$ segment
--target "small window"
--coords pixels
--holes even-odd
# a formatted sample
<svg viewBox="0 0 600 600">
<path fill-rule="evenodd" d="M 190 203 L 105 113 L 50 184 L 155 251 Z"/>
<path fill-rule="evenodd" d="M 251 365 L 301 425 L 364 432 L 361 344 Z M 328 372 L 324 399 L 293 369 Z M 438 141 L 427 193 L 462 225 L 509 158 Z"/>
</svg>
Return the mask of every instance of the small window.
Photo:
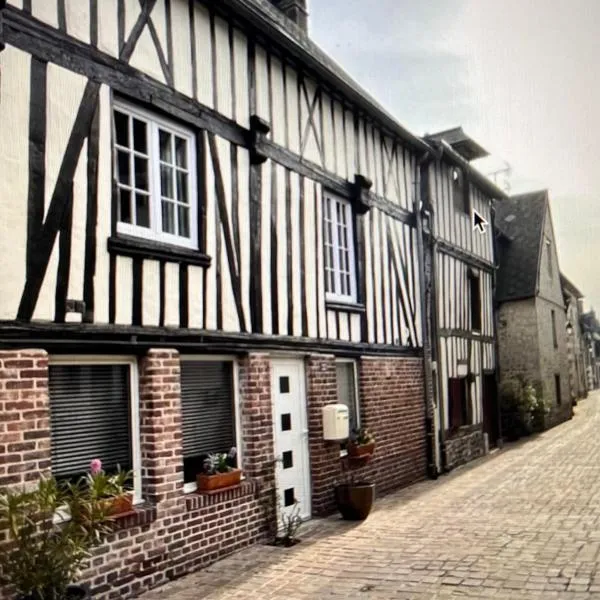
<svg viewBox="0 0 600 600">
<path fill-rule="evenodd" d="M 197 208 L 195 140 L 193 132 L 144 110 L 118 101 L 114 109 L 114 151 L 118 198 L 117 232 L 196 249 L 198 247 L 197 232 Z"/>
<path fill-rule="evenodd" d="M 235 399 L 235 363 L 229 359 L 217 360 L 181 358 L 181 390 L 184 482 L 186 491 L 194 491 L 197 474 L 201 472 L 204 460 L 212 453 L 228 453 L 233 446 L 239 451 L 237 440 L 237 430 Z M 240 464 L 239 453 L 233 462 L 233 466 Z"/>
<path fill-rule="evenodd" d="M 551 310 L 551 321 L 552 331 L 553 345 L 555 349 L 558 348 L 557 332 L 556 321 L 556 315 L 554 310 Z"/>
<path fill-rule="evenodd" d="M 324 252 L 325 286 L 327 299 L 349 302 L 356 301 L 356 288 L 353 225 L 352 207 L 348 201 L 326 194 L 324 198 Z"/>
<path fill-rule="evenodd" d="M 137 368 L 134 360 L 121 362 L 85 361 L 52 359 L 49 368 L 49 392 L 52 474 L 59 480 L 75 480 L 88 472 L 91 460 L 99 458 L 106 473 L 115 473 L 119 467 L 125 471 L 134 470 L 133 486 L 135 499 L 141 500 L 141 475 L 139 433 Z"/>
<path fill-rule="evenodd" d="M 553 272 L 552 249 L 551 241 L 547 236 L 545 239 L 545 243 L 547 259 L 548 271 L 550 276 L 552 276 Z"/>
<path fill-rule="evenodd" d="M 356 385 L 356 376 L 355 361 L 341 360 L 336 362 L 337 402 L 346 405 L 349 410 L 349 424 L 350 432 L 360 426 L 360 418 Z"/>
<path fill-rule="evenodd" d="M 556 403 L 557 405 L 561 405 L 562 401 L 561 392 L 561 386 L 560 375 L 556 373 L 554 377 L 555 381 L 555 385 Z"/>
<path fill-rule="evenodd" d="M 469 275 L 470 302 L 471 329 L 475 331 L 481 331 L 481 302 L 480 279 L 477 275 Z"/>
<path fill-rule="evenodd" d="M 451 429 L 463 426 L 469 424 L 469 413 L 467 389 L 467 383 L 466 378 L 449 378 L 448 383 L 449 413 L 449 426 Z"/>
<path fill-rule="evenodd" d="M 469 183 L 465 176 L 464 171 L 461 169 L 456 167 L 452 169 L 452 190 L 453 203 L 456 210 L 468 214 L 470 213 L 469 188 Z"/>
</svg>

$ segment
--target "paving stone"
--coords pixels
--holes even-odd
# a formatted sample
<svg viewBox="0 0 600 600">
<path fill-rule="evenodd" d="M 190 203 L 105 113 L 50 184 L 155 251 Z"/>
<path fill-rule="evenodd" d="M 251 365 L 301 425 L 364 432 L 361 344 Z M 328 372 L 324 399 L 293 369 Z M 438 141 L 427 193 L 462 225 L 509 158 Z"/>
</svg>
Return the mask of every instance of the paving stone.
<svg viewBox="0 0 600 600">
<path fill-rule="evenodd" d="M 140 600 L 222 600 L 258 598 L 266 600 L 402 600 L 475 598 L 501 600 L 590 600 L 600 593 L 600 575 L 595 575 L 600 556 L 600 505 L 597 501 L 600 488 L 600 435 L 600 393 L 593 393 L 575 408 L 575 418 L 533 439 L 521 440 L 434 481 L 426 481 L 379 499 L 373 512 L 363 524 L 347 523 L 336 517 L 312 520 L 299 535 L 306 540 L 289 551 L 268 546 L 256 546 L 242 551 L 204 569 L 144 594 Z"/>
</svg>

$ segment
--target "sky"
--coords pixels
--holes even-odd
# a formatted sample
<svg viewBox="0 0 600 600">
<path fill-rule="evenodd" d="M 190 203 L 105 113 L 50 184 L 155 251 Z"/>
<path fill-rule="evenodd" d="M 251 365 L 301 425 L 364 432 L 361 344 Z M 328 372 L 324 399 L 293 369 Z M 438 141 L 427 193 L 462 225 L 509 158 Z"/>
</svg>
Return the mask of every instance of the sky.
<svg viewBox="0 0 600 600">
<path fill-rule="evenodd" d="M 474 163 L 486 174 L 511 169 L 495 176 L 499 186 L 517 193 L 548 188 L 561 271 L 585 294 L 587 307 L 600 311 L 600 211 L 596 208 L 600 197 L 600 58 L 600 0 L 309 0 L 309 32 L 314 40 L 408 129 L 420 135 L 462 125 L 466 132 L 491 153 L 491 157 Z"/>
</svg>

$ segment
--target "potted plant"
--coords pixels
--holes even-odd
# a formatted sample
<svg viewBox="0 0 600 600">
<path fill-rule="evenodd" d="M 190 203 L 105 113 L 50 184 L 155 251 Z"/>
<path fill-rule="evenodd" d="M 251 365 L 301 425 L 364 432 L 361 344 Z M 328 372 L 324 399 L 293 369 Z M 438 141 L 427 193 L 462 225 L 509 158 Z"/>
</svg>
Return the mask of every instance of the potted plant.
<svg viewBox="0 0 600 600">
<path fill-rule="evenodd" d="M 113 499 L 127 494 L 122 484 L 128 476 L 122 473 L 112 476 L 97 472 L 90 472 L 76 482 L 58 481 L 53 477 L 40 479 L 36 489 L 8 491 L 0 494 L 0 527 L 8 531 L 8 542 L 0 548 L 0 560 L 3 582 L 11 586 L 20 600 L 71 600 L 89 598 L 89 593 L 84 587 L 73 584 L 94 546 L 100 543 L 105 535 L 112 531 L 113 517 Z"/>
<path fill-rule="evenodd" d="M 131 474 L 123 471 L 119 468 L 116 474 L 108 475 L 103 470 L 101 460 L 95 459 L 90 462 L 90 473 L 86 478 L 86 484 L 95 488 L 92 492 L 104 503 L 108 515 L 114 517 L 129 513 L 133 511 L 133 492 L 126 490 L 127 481 L 131 478 Z"/>
<path fill-rule="evenodd" d="M 335 485 L 335 498 L 338 509 L 345 520 L 365 520 L 370 513 L 375 497 L 375 484 L 361 479 L 357 481 L 352 470 L 365 465 L 372 457 L 375 447 L 375 437 L 365 428 L 359 428 L 353 430 L 347 445 L 348 459 L 342 462 L 342 467 L 347 475 L 345 483 Z"/>
<path fill-rule="evenodd" d="M 203 461 L 203 472 L 197 475 L 197 489 L 204 492 L 217 490 L 237 485 L 240 483 L 242 473 L 241 469 L 235 467 L 235 458 L 237 454 L 237 450 L 234 446 L 228 453 L 215 453 L 211 454 Z"/>
<path fill-rule="evenodd" d="M 359 459 L 368 461 L 373 455 L 375 448 L 375 439 L 368 429 L 360 427 L 352 430 L 351 436 L 347 445 L 347 451 L 350 459 Z"/>
</svg>

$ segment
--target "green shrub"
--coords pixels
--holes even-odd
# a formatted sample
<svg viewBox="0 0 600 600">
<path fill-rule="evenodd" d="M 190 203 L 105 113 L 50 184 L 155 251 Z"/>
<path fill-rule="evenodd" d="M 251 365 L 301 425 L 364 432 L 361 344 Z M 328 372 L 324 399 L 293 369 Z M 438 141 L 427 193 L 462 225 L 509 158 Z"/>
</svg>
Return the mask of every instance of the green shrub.
<svg viewBox="0 0 600 600">
<path fill-rule="evenodd" d="M 59 482 L 54 478 L 42 478 L 35 489 L 29 490 L 6 491 L 0 495 L 0 529 L 8 529 L 9 543 L 1 547 L 0 560 L 3 582 L 12 586 L 19 595 L 41 600 L 63 600 L 66 596 L 68 585 L 74 582 L 83 564 L 90 557 L 90 551 L 112 528 L 111 514 L 112 510 L 111 500 L 127 493 L 124 486 L 130 475 L 121 471 L 116 475 L 106 475 L 101 469 L 100 461 L 92 461 L 92 471 L 74 483 L 65 481 Z"/>
</svg>

